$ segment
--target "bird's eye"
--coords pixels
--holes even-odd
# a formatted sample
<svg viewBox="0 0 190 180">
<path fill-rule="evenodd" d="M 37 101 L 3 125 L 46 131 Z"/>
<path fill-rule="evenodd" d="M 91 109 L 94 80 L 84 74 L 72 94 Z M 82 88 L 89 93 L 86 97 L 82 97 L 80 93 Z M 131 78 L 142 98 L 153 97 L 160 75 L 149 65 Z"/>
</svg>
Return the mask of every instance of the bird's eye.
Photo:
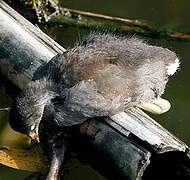
<svg viewBox="0 0 190 180">
<path fill-rule="evenodd" d="M 30 129 L 32 132 L 35 128 L 35 124 L 33 124 Z"/>
</svg>

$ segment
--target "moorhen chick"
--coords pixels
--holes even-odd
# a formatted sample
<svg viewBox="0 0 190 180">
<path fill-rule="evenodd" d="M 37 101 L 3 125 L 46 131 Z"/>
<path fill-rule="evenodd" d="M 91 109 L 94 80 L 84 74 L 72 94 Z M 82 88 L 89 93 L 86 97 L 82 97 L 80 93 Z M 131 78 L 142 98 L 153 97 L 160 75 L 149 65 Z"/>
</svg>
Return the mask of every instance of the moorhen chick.
<svg viewBox="0 0 190 180">
<path fill-rule="evenodd" d="M 147 110 L 154 112 L 151 105 L 152 103 L 159 108 L 158 114 L 167 111 L 170 107 L 169 102 L 160 98 L 164 91 L 169 76 L 173 75 L 179 66 L 179 61 L 175 53 L 165 48 L 149 45 L 138 39 L 133 37 L 129 38 L 118 36 L 111 34 L 92 33 L 82 41 L 77 43 L 75 47 L 68 49 L 65 53 L 57 55 L 45 66 L 46 72 L 37 80 L 29 82 L 19 95 L 15 100 L 10 110 L 10 125 L 15 130 L 28 135 L 33 139 L 39 140 L 38 132 L 39 124 L 42 119 L 55 125 L 65 127 L 77 125 L 82 123 L 88 119 L 93 117 L 110 116 L 123 111 L 134 106 L 138 106 Z M 52 159 L 49 173 L 47 179 L 56 179 L 61 164 L 64 159 L 63 155 L 60 157 L 55 153 Z M 66 147 L 63 146 L 63 152 Z"/>
</svg>

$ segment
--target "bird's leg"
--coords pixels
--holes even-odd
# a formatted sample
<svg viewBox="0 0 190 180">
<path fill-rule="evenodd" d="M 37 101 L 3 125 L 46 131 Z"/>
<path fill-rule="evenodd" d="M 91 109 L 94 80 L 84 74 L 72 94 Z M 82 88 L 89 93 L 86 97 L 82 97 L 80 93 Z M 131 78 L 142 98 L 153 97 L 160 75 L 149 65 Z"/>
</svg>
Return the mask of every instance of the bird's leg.
<svg viewBox="0 0 190 180">
<path fill-rule="evenodd" d="M 42 144 L 43 150 L 44 152 L 47 156 L 49 160 L 49 170 L 46 176 L 46 178 L 43 177 L 44 179 L 49 180 L 58 180 L 60 175 L 60 170 L 62 165 L 64 161 L 66 156 L 66 152 L 69 146 L 68 142 L 69 142 L 68 134 L 68 130 L 65 128 L 60 127 L 53 124 L 50 124 L 49 121 L 46 121 L 44 120 L 41 125 L 39 131 L 40 141 Z"/>
<path fill-rule="evenodd" d="M 60 145 L 53 145 L 52 147 L 52 151 L 50 155 L 51 156 L 50 161 L 50 165 L 48 174 L 46 180 L 58 180 L 60 175 L 60 169 L 63 162 L 64 162 L 66 149 L 66 145 L 64 144 Z"/>
</svg>

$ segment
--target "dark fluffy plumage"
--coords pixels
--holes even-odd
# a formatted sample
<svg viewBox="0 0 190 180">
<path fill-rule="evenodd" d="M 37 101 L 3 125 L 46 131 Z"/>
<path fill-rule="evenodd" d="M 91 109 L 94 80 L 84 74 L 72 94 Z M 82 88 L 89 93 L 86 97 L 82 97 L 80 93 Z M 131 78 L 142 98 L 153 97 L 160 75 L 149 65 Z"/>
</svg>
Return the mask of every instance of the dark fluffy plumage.
<svg viewBox="0 0 190 180">
<path fill-rule="evenodd" d="M 20 132 L 28 135 L 33 139 L 38 139 L 38 128 L 41 120 L 43 119 L 58 126 L 71 126 L 83 123 L 86 119 L 99 116 L 109 116 L 122 111 L 133 106 L 137 105 L 143 101 L 150 102 L 163 94 L 169 75 L 173 75 L 179 65 L 176 54 L 165 48 L 148 45 L 135 38 L 130 38 L 120 37 L 108 34 L 91 34 L 86 39 L 64 53 L 55 57 L 44 67 L 37 74 L 38 79 L 30 82 L 16 99 L 11 108 L 10 113 L 10 124 L 12 128 Z M 48 174 L 47 179 L 57 179 L 59 169 L 64 159 L 66 146 L 64 142 L 61 147 L 52 145 L 50 169 Z M 68 141 L 63 138 L 63 142 Z"/>
<path fill-rule="evenodd" d="M 84 122 L 88 118 L 99 116 L 109 116 L 135 105 L 142 101 L 151 101 L 163 94 L 168 77 L 172 73 L 168 73 L 168 67 L 178 61 L 175 53 L 165 48 L 148 45 L 140 40 L 135 38 L 128 38 L 116 36 L 108 34 L 91 34 L 86 39 L 64 53 L 53 58 L 44 68 L 44 72 L 39 76 L 39 80 L 35 81 L 29 83 L 15 102 L 11 109 L 10 123 L 13 128 L 23 133 L 28 133 L 34 123 L 38 125 L 42 118 L 60 126 L 70 126 Z"/>
</svg>

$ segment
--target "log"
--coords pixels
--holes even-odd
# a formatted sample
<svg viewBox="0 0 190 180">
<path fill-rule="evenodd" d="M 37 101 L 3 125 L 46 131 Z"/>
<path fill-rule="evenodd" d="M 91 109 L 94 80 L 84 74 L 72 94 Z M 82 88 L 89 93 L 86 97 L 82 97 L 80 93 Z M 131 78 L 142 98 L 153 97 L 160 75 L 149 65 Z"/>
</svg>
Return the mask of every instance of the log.
<svg viewBox="0 0 190 180">
<path fill-rule="evenodd" d="M 74 149 L 79 153 L 79 155 L 87 157 L 92 166 L 97 168 L 110 179 L 128 179 L 132 180 L 137 179 L 155 179 L 152 177 L 165 176 L 173 177 L 177 176 L 190 178 L 189 170 L 190 166 L 189 155 L 188 156 L 189 147 L 183 142 L 177 138 L 160 125 L 154 120 L 137 108 L 132 109 L 115 115 L 109 118 L 101 119 L 94 119 L 86 122 L 74 131 L 73 138 Z M 33 78 L 34 73 L 42 67 L 58 53 L 62 53 L 66 50 L 59 45 L 40 30 L 25 19 L 5 3 L 0 0 L 0 70 L 3 75 L 15 85 L 21 89 L 23 88 L 25 84 Z"/>
<path fill-rule="evenodd" d="M 55 42 L 41 31 L 41 30 L 30 23 L 24 18 L 16 13 L 17 12 L 9 7 L 2 1 L 0 1 L 1 6 L 0 17 L 0 44 L 1 48 L 0 51 L 1 65 L 0 65 L 2 73 L 17 86 L 22 89 L 24 84 L 26 84 L 31 78 L 36 70 L 41 65 L 46 63 L 58 53 L 64 52 L 66 50 Z M 9 61 L 6 60 L 9 59 Z"/>
</svg>

